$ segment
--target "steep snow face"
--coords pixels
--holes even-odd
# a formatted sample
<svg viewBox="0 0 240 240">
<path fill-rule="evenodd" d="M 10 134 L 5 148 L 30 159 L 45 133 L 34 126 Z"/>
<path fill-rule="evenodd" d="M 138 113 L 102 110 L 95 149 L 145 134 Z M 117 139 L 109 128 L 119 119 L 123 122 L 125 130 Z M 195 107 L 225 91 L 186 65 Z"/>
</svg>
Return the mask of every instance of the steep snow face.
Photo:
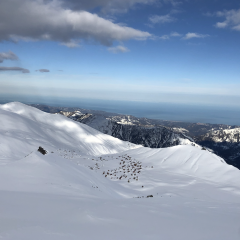
<svg viewBox="0 0 240 240">
<path fill-rule="evenodd" d="M 240 171 L 233 167 L 226 164 L 224 160 L 212 153 L 190 145 L 156 149 L 141 147 L 113 138 L 89 127 L 56 114 L 47 114 L 19 103 L 13 103 L 0 106 L 0 158 L 0 238 L 7 240 L 21 239 L 28 240 L 68 240 L 89 239 L 93 240 L 106 239 L 119 239 L 157 240 L 162 239 L 177 240 L 216 240 L 239 240 L 240 204 Z M 37 150 L 40 145 L 47 149 L 47 154 L 43 155 Z"/>
<path fill-rule="evenodd" d="M 177 133 L 165 127 L 161 126 L 157 126 L 152 125 L 146 121 L 142 124 L 138 119 L 132 116 L 125 115 L 117 116 L 107 116 L 99 114 L 95 115 L 91 114 L 77 114 L 77 110 L 76 112 L 59 112 L 62 114 L 74 120 L 85 124 L 101 132 L 112 136 L 117 138 L 121 140 L 128 141 L 135 144 L 139 144 L 145 147 L 156 148 L 168 147 L 178 145 L 194 145 L 199 146 L 195 143 L 193 143 L 193 140 L 185 135 L 183 129 Z"/>
<path fill-rule="evenodd" d="M 41 145 L 48 148 L 49 150 L 58 148 L 58 147 L 72 150 L 76 149 L 83 154 L 96 155 L 120 152 L 129 149 L 139 147 L 135 145 L 127 142 L 124 142 L 110 136 L 103 134 L 96 130 L 91 128 L 86 125 L 79 123 L 60 115 L 56 115 L 45 113 L 39 110 L 20 103 L 10 103 L 0 106 L 0 112 L 1 116 L 0 121 L 0 129 L 1 139 L 0 150 L 2 154 L 1 158 L 8 159 L 21 159 Z"/>
</svg>

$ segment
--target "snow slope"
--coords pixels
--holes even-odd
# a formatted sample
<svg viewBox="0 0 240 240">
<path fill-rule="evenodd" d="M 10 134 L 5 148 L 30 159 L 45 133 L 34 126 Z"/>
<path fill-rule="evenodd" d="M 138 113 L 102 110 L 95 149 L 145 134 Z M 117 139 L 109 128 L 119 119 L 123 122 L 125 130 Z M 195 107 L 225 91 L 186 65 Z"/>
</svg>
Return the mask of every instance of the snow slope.
<svg viewBox="0 0 240 240">
<path fill-rule="evenodd" d="M 1 160 L 0 171 L 0 239 L 9 240 L 18 239 L 22 240 L 43 239 L 49 240 L 106 239 L 125 239 L 130 240 L 134 239 L 193 240 L 240 240 L 240 170 L 228 165 L 219 157 L 214 154 L 193 146 L 178 146 L 161 149 L 153 149 L 136 146 L 101 133 L 83 124 L 74 122 L 64 116 L 48 114 L 19 103 L 11 103 L 0 106 L 0 156 Z M 49 153 L 44 155 L 37 151 L 41 144 Z"/>
<path fill-rule="evenodd" d="M 35 108 L 19 103 L 10 103 L 0 106 L 0 112 L 1 116 L 0 121 L 0 130 L 1 138 L 0 150 L 2 155 L 1 158 L 6 159 L 21 159 L 41 145 L 48 148 L 49 150 L 59 148 L 65 148 L 73 150 L 76 149 L 82 153 L 82 154 L 95 155 L 120 152 L 129 149 L 137 147 L 136 145 L 121 141 L 115 138 L 103 134 L 92 128 L 80 123 L 77 123 L 63 116 L 45 113 Z"/>
</svg>

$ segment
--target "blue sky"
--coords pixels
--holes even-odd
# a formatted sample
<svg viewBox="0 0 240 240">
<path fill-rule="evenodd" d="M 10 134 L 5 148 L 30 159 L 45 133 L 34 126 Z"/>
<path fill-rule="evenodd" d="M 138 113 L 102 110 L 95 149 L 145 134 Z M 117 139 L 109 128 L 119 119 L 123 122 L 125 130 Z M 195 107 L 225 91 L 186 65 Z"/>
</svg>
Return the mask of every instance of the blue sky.
<svg viewBox="0 0 240 240">
<path fill-rule="evenodd" d="M 239 106 L 240 68 L 240 2 L 233 0 L 229 1 L 221 0 L 184 0 L 180 1 L 168 0 L 65 0 L 1 0 L 0 8 L 0 94 L 6 96 L 18 95 L 65 98 L 81 98 L 111 100 L 181 103 L 211 105 L 220 105 Z"/>
</svg>

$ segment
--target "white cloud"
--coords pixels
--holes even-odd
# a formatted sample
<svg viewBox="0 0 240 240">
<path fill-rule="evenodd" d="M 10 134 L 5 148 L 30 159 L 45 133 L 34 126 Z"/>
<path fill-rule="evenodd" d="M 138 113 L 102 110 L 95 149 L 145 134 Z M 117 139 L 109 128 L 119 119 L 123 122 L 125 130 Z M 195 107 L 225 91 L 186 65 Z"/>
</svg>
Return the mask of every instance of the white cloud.
<svg viewBox="0 0 240 240">
<path fill-rule="evenodd" d="M 223 28 L 227 27 L 228 24 L 225 22 L 218 22 L 218 24 L 217 22 L 215 26 L 218 28 Z"/>
<path fill-rule="evenodd" d="M 182 12 L 177 9 L 172 9 L 168 14 L 164 15 L 154 15 L 150 17 L 149 16 L 149 21 L 153 24 L 161 24 L 173 22 L 177 20 L 174 16 L 173 18 L 173 15 Z M 166 3 L 169 2 L 174 6 L 174 3 L 175 1 L 168 0 L 164 0 L 162 1 Z"/>
<path fill-rule="evenodd" d="M 166 40 L 170 39 L 169 35 L 164 35 L 160 37 L 159 38 L 159 39 Z"/>
<path fill-rule="evenodd" d="M 13 52 L 9 51 L 10 52 L 0 52 L 0 63 L 1 63 L 5 60 L 18 60 L 18 58 Z"/>
<path fill-rule="evenodd" d="M 170 34 L 166 34 L 161 36 L 162 37 L 156 37 L 152 39 L 156 40 L 160 40 L 158 39 L 164 40 L 168 40 L 173 37 L 180 37 L 183 35 L 177 32 L 171 32 Z"/>
<path fill-rule="evenodd" d="M 165 23 L 167 23 L 175 21 L 176 19 L 169 14 L 165 15 L 160 15 L 162 16 L 157 15 L 151 16 L 149 19 L 153 24 L 160 23 L 160 24 Z"/>
<path fill-rule="evenodd" d="M 234 30 L 240 31 L 240 9 L 236 10 L 222 11 L 216 13 L 217 16 L 219 17 L 223 17 L 226 19 L 222 22 L 217 22 L 215 25 L 215 27 L 220 28 L 224 28 L 229 27 L 233 29 Z"/>
<path fill-rule="evenodd" d="M 129 52 L 129 49 L 121 45 L 118 46 L 114 47 L 112 47 L 108 48 L 109 51 L 113 53 L 124 53 Z"/>
<path fill-rule="evenodd" d="M 152 39 L 156 40 L 160 40 L 158 39 L 164 40 L 168 40 L 174 37 L 175 38 L 180 38 L 186 40 L 194 38 L 205 38 L 210 36 L 207 34 L 191 33 L 190 32 L 184 35 L 177 32 L 171 32 L 170 34 L 166 34 L 159 37 L 156 37 L 156 36 Z"/>
<path fill-rule="evenodd" d="M 206 34 L 192 33 L 188 32 L 190 33 L 188 33 L 182 38 L 185 40 L 191 39 L 194 38 L 204 38 L 210 36 Z"/>
<path fill-rule="evenodd" d="M 181 37 L 183 35 L 177 32 L 173 32 L 169 35 L 172 37 Z"/>
<path fill-rule="evenodd" d="M 60 44 L 69 48 L 76 48 L 80 47 L 79 41 L 69 40 L 71 41 L 62 43 Z"/>
<path fill-rule="evenodd" d="M 231 29 L 235 30 L 240 31 L 240 24 L 235 26 Z"/>
<path fill-rule="evenodd" d="M 59 41 L 64 44 L 71 42 L 73 39 L 78 40 L 82 39 L 86 40 L 95 41 L 108 46 L 115 40 L 120 41 L 131 39 L 140 40 L 150 38 L 151 34 L 147 32 L 140 31 L 130 27 L 121 26 L 94 14 L 84 11 L 76 11 L 64 8 L 58 0 L 51 1 L 35 0 L 1 0 L 0 15 L 0 21 L 1 25 L 0 30 L 0 41 L 11 40 L 12 36 L 22 39 L 47 40 Z"/>
</svg>

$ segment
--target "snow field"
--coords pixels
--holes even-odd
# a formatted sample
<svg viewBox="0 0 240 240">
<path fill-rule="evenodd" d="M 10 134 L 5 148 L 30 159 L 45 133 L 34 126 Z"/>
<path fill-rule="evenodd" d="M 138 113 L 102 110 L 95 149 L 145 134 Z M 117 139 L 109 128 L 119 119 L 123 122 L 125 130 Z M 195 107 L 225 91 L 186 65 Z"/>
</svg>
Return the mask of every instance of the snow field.
<svg viewBox="0 0 240 240">
<path fill-rule="evenodd" d="M 38 110 L 20 103 L 0 105 L 0 239 L 9 240 L 28 240 L 36 239 L 57 240 L 102 239 L 127 240 L 138 239 L 167 240 L 240 240 L 240 173 L 238 169 L 228 165 L 220 158 L 214 154 L 191 145 L 174 147 L 162 149 L 153 149 L 141 147 L 122 141 L 101 133 L 83 124 L 77 123 L 63 116 L 44 113 Z M 45 156 L 36 150 L 41 146 L 49 152 Z"/>
</svg>

